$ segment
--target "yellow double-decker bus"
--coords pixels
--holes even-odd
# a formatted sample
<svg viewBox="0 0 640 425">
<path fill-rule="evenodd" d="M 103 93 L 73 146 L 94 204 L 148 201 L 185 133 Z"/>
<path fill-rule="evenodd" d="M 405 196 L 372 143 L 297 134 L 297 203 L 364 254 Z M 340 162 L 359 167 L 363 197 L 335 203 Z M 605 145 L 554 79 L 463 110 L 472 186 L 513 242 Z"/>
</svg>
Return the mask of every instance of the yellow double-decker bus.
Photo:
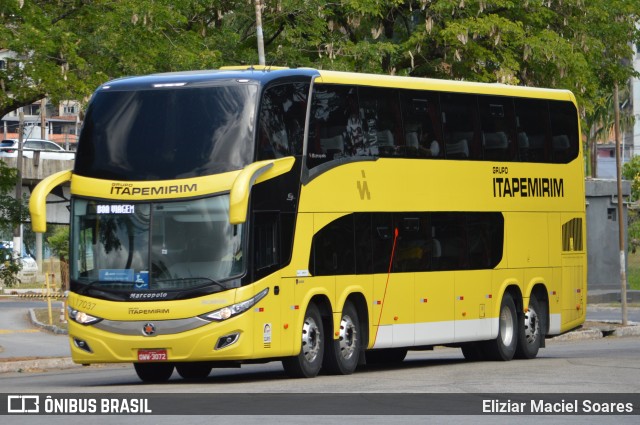
<svg viewBox="0 0 640 425">
<path fill-rule="evenodd" d="M 143 76 L 114 80 L 99 87 L 90 101 L 80 138 L 74 169 L 51 176 L 39 184 L 29 201 L 34 231 L 46 230 L 45 197 L 56 185 L 71 182 L 70 294 L 68 299 L 69 333 L 73 360 L 80 364 L 131 362 L 142 381 L 165 381 L 175 372 L 187 380 L 207 377 L 213 368 L 280 359 L 291 377 L 314 377 L 320 372 L 349 375 L 362 363 L 403 361 L 407 351 L 443 345 L 460 347 L 467 360 L 534 358 L 547 338 L 579 326 L 585 319 L 586 276 L 584 179 L 578 116 L 574 95 L 567 91 L 304 69 L 249 67 Z"/>
</svg>

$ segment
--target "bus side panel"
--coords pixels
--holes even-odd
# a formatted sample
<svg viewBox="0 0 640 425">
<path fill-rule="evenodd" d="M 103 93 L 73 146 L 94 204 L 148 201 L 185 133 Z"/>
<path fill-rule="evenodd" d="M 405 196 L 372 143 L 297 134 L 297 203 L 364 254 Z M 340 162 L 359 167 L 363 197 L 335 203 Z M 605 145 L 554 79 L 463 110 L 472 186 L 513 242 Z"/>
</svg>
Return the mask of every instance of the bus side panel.
<svg viewBox="0 0 640 425">
<path fill-rule="evenodd" d="M 505 251 L 508 252 L 508 268 L 514 268 L 539 267 L 547 267 L 549 260 L 549 238 L 547 214 L 535 213 L 505 213 L 505 234 L 506 244 Z"/>
<path fill-rule="evenodd" d="M 415 345 L 426 345 L 448 343 L 452 342 L 454 331 L 454 275 L 450 272 L 424 272 L 415 274 L 415 298 L 416 302 L 415 317 L 416 324 L 415 337 Z"/>
<path fill-rule="evenodd" d="M 414 305 L 412 301 L 414 293 L 414 273 L 396 273 L 391 275 L 383 274 L 374 274 L 373 318 L 378 330 L 373 329 L 376 336 L 374 348 L 402 347 L 414 345 L 415 337 Z"/>
<path fill-rule="evenodd" d="M 461 342 L 490 339 L 492 334 L 491 321 L 488 316 L 492 310 L 493 300 L 491 289 L 492 270 L 473 270 L 471 271 L 455 271 L 455 342 Z"/>
<path fill-rule="evenodd" d="M 269 284 L 269 292 L 264 301 L 258 304 L 247 313 L 253 316 L 253 336 L 255 357 L 262 358 L 291 355 L 293 348 L 293 333 L 290 326 L 293 318 L 293 311 L 295 279 L 282 279 L 273 276 L 267 277 Z"/>
<path fill-rule="evenodd" d="M 562 280 L 562 327 L 562 331 L 568 331 L 581 323 L 585 320 L 586 312 L 586 293 L 583 287 L 585 278 L 584 255 L 578 254 L 576 255 L 563 255 Z"/>
</svg>

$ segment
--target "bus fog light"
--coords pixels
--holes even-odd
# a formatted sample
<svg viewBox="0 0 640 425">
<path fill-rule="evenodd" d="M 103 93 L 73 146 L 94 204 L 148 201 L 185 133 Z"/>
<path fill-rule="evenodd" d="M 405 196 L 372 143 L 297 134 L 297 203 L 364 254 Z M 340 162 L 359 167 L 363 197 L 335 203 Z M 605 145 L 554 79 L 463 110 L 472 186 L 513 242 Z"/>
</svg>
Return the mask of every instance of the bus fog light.
<svg viewBox="0 0 640 425">
<path fill-rule="evenodd" d="M 216 350 L 218 350 L 229 346 L 233 344 L 238 341 L 239 337 L 239 333 L 234 333 L 219 338 L 216 344 L 215 349 Z"/>
<path fill-rule="evenodd" d="M 88 343 L 85 341 L 75 337 L 73 337 L 73 341 L 75 346 L 80 349 L 89 353 L 93 353 Z"/>
</svg>

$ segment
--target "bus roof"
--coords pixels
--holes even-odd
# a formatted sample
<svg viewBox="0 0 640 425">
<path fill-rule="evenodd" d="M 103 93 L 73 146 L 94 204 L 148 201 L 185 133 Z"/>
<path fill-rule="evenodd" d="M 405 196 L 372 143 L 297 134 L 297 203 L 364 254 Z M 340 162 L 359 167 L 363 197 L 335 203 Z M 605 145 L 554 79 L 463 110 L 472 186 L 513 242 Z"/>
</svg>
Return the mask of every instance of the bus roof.
<svg viewBox="0 0 640 425">
<path fill-rule="evenodd" d="M 309 68 L 303 69 L 292 69 L 280 67 L 264 67 L 254 66 L 248 67 L 227 67 L 216 70 L 207 70 L 185 71 L 152 74 L 141 76 L 124 77 L 110 81 L 102 85 L 101 88 L 106 88 L 130 90 L 142 89 L 154 87 L 178 87 L 183 85 L 198 84 L 205 84 L 211 82 L 222 80 L 245 79 L 256 81 L 261 84 L 265 84 L 276 79 L 291 77 L 305 77 L 310 78 L 318 75 L 318 71 Z"/>
<path fill-rule="evenodd" d="M 448 92 L 457 92 L 496 95 L 502 95 L 551 99 L 560 100 L 571 100 L 575 102 L 574 96 L 569 90 L 551 89 L 509 85 L 498 83 L 482 83 L 453 80 L 448 80 L 418 77 L 410 77 L 357 73 L 320 70 L 321 82 L 329 84 L 353 84 L 366 86 L 387 87 L 421 90 L 430 90 Z"/>
<path fill-rule="evenodd" d="M 417 77 L 395 76 L 375 74 L 323 70 L 319 70 L 311 68 L 293 68 L 250 65 L 223 67 L 217 70 L 209 70 L 187 71 L 152 74 L 144 76 L 126 77 L 105 83 L 102 87 L 107 86 L 116 89 L 139 89 L 152 87 L 166 87 L 210 82 L 227 79 L 249 79 L 261 84 L 266 84 L 275 79 L 297 77 L 317 78 L 317 82 L 327 84 L 345 84 L 352 85 L 440 91 L 512 96 L 561 100 L 569 100 L 575 103 L 575 96 L 568 90 L 550 89 L 508 85 L 497 83 L 482 83 Z"/>
</svg>

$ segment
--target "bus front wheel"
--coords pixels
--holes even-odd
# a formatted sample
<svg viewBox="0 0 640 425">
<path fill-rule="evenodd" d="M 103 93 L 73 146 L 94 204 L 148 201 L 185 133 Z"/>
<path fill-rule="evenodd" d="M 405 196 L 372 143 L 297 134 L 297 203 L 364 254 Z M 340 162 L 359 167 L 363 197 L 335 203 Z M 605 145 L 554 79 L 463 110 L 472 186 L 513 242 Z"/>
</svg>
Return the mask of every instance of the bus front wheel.
<svg viewBox="0 0 640 425">
<path fill-rule="evenodd" d="M 507 361 L 512 359 L 515 353 L 518 341 L 518 317 L 516 311 L 515 304 L 512 297 L 509 293 L 505 293 L 502 300 L 500 310 L 498 335 L 496 339 L 485 343 L 485 353 L 490 360 L 500 360 Z"/>
<path fill-rule="evenodd" d="M 183 379 L 192 380 L 200 380 L 204 379 L 208 377 L 212 369 L 211 365 L 206 362 L 190 362 L 186 363 L 176 363 L 176 369 L 178 373 Z"/>
<path fill-rule="evenodd" d="M 347 375 L 353 373 L 358 365 L 361 348 L 360 321 L 356 310 L 351 302 L 346 302 L 343 308 L 338 339 L 326 338 L 326 354 L 324 360 L 323 370 L 330 374 L 340 375 Z"/>
<path fill-rule="evenodd" d="M 134 363 L 135 370 L 139 378 L 144 382 L 160 383 L 168 381 L 174 370 L 174 365 L 171 363 Z"/>
<path fill-rule="evenodd" d="M 317 376 L 322 366 L 324 355 L 324 331 L 321 317 L 318 308 L 315 304 L 311 303 L 308 307 L 306 312 L 302 329 L 300 353 L 296 356 L 286 358 L 282 361 L 285 371 L 290 377 L 297 378 L 311 378 Z"/>
</svg>

